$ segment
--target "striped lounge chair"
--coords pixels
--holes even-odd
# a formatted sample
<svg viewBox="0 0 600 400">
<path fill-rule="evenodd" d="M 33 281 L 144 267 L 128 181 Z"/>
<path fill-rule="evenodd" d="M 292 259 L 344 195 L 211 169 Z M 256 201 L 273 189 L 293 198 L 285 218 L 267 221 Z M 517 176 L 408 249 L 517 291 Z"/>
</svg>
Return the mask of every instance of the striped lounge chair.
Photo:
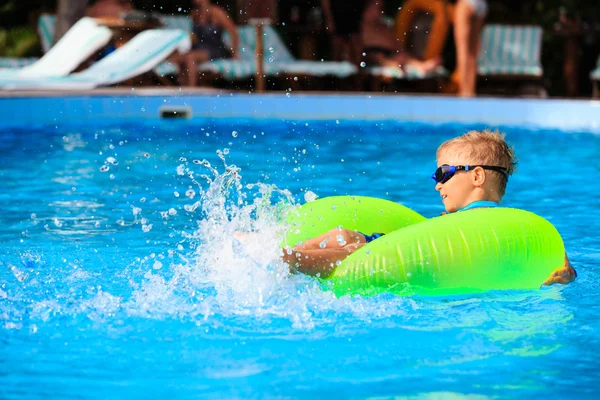
<svg viewBox="0 0 600 400">
<path fill-rule="evenodd" d="M 592 96 L 597 99 L 600 95 L 599 91 L 600 71 L 600 57 L 599 55 L 597 62 L 596 68 L 590 73 L 590 78 L 592 82 L 593 86 L 593 92 Z"/>
<path fill-rule="evenodd" d="M 202 73 L 209 73 L 230 81 L 249 78 L 253 76 L 255 72 L 255 67 L 254 62 L 250 63 L 242 60 L 224 59 L 204 63 L 198 66 L 198 71 Z M 164 27 L 168 29 L 181 29 L 191 34 L 193 27 L 192 21 L 189 16 L 177 16 L 164 15 L 159 18 Z M 164 61 L 153 70 L 165 81 L 166 77 L 179 74 L 179 66 L 168 61 Z M 224 32 L 224 40 L 227 46 L 231 46 L 231 40 L 227 32 Z M 240 45 L 239 54 L 248 50 L 243 48 L 240 41 Z"/>
<path fill-rule="evenodd" d="M 540 59 L 541 55 L 543 29 L 538 26 L 514 26 L 490 24 L 484 27 L 481 40 L 481 49 L 478 58 L 477 74 L 481 78 L 490 78 L 515 81 L 520 80 L 535 81 L 541 86 L 541 91 L 545 92 L 541 83 L 543 75 L 543 70 Z"/>
<path fill-rule="evenodd" d="M 97 51 L 108 43 L 112 35 L 110 29 L 98 25 L 94 19 L 90 18 L 82 18 L 41 58 L 30 64 L 21 68 L 5 71 L 7 70 L 0 71 L 0 83 L 20 79 L 34 79 L 46 77 L 59 77 L 67 75 L 74 70 Z"/>
<path fill-rule="evenodd" d="M 132 39 L 85 70 L 80 72 L 61 77 L 31 77 L 27 79 L 0 80 L 0 88 L 11 90 L 85 90 L 118 83 L 150 71 L 175 51 L 185 52 L 190 50 L 191 41 L 188 33 L 180 30 L 153 29 L 141 32 Z"/>
<path fill-rule="evenodd" d="M 37 29 L 40 42 L 44 54 L 48 52 L 54 43 L 54 39 L 56 19 L 55 15 L 49 14 L 41 14 L 38 20 L 38 24 Z"/>
<path fill-rule="evenodd" d="M 320 77 L 327 76 L 331 76 L 339 78 L 346 78 L 357 73 L 357 67 L 349 62 L 318 61 L 310 60 L 299 60 L 294 57 L 281 39 L 274 27 L 267 25 L 264 28 L 263 40 L 264 54 L 264 71 L 266 76 L 289 76 L 294 75 L 315 76 Z M 239 28 L 240 42 L 245 50 L 241 52 L 240 57 L 243 61 L 254 62 L 255 57 L 256 41 L 255 31 L 253 26 L 244 26 Z"/>
<path fill-rule="evenodd" d="M 263 27 L 263 46 L 264 50 L 263 61 L 264 75 L 268 77 L 289 76 L 332 76 L 340 78 L 345 78 L 356 73 L 357 69 L 354 65 L 348 62 L 330 62 L 306 60 L 297 60 L 290 52 L 283 42 L 274 28 L 268 25 Z M 200 71 L 215 73 L 229 80 L 242 79 L 254 76 L 256 72 L 255 52 L 256 48 L 256 34 L 255 27 L 251 25 L 238 26 L 239 41 L 238 60 L 227 59 L 217 60 L 199 66 Z"/>
<path fill-rule="evenodd" d="M 55 15 L 49 14 L 43 14 L 39 16 L 37 29 L 43 53 L 47 53 L 53 45 L 56 19 Z M 163 26 L 167 29 L 178 29 L 190 33 L 192 32 L 192 22 L 189 16 L 167 15 L 161 15 L 159 19 Z M 158 65 L 153 70 L 162 82 L 168 82 L 167 76 L 177 75 L 178 71 L 178 66 L 168 61 L 164 61 Z M 2 64 L 0 61 L 0 69 Z"/>
<path fill-rule="evenodd" d="M 0 57 L 0 71 L 5 70 L 15 70 L 32 64 L 38 60 L 38 58 L 32 57 L 23 58 L 7 57 Z"/>
</svg>

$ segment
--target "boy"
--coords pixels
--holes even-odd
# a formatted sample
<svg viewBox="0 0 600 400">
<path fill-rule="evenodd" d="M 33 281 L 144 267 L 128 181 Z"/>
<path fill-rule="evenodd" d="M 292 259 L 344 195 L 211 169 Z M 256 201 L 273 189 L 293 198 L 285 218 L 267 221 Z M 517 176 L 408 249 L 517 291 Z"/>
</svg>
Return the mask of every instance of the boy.
<svg viewBox="0 0 600 400">
<path fill-rule="evenodd" d="M 436 183 L 435 189 L 439 192 L 447 213 L 461 212 L 476 208 L 489 207 L 498 207 L 504 194 L 509 177 L 514 171 L 516 163 L 513 150 L 506 144 L 503 133 L 486 131 L 471 131 L 463 135 L 445 142 L 438 148 L 436 156 L 438 167 L 432 177 Z M 306 274 L 324 277 L 329 276 L 338 262 L 369 242 L 378 238 L 381 234 L 368 235 L 345 229 L 335 229 L 315 238 L 310 239 L 288 251 L 284 251 L 283 260 L 298 271 Z M 565 253 L 564 265 L 553 272 L 543 284 L 548 285 L 555 283 L 569 283 L 577 277 Z"/>
</svg>

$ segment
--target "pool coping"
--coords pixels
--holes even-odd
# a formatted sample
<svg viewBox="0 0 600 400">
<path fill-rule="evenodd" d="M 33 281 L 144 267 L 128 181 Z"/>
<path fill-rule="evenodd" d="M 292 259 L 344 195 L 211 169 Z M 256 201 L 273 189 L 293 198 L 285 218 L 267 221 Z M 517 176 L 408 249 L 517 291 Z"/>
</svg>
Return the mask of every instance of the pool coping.
<svg viewBox="0 0 600 400">
<path fill-rule="evenodd" d="M 113 119 L 158 119 L 172 111 L 191 118 L 293 119 L 298 120 L 389 120 L 412 122 L 482 124 L 492 126 L 522 126 L 569 130 L 586 130 L 600 133 L 600 100 L 590 100 L 489 97 L 459 98 L 454 96 L 410 94 L 334 92 L 269 92 L 261 94 L 210 89 L 175 88 L 144 88 L 128 89 L 112 88 L 81 92 L 59 92 L 37 91 L 0 93 L 0 107 L 5 125 L 34 123 L 55 124 Z"/>
</svg>

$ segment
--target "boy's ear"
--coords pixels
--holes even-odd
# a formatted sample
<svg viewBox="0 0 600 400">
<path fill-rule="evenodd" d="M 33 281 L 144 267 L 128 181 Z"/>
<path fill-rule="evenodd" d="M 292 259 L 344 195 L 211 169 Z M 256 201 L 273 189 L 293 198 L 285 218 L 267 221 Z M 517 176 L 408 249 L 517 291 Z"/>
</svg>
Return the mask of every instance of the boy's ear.
<svg viewBox="0 0 600 400">
<path fill-rule="evenodd" d="M 484 169 L 480 167 L 478 167 L 473 170 L 472 177 L 473 184 L 476 186 L 482 186 L 484 183 L 486 179 L 486 174 Z"/>
</svg>

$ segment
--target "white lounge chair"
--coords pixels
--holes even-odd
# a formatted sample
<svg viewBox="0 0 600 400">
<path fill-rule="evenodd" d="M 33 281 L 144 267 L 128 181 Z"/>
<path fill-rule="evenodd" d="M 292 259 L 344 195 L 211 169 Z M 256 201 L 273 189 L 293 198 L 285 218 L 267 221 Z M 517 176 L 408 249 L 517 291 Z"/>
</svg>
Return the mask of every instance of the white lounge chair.
<svg viewBox="0 0 600 400">
<path fill-rule="evenodd" d="M 18 69 L 4 70 L 0 70 L 0 85 L 7 80 L 12 81 L 22 79 L 26 80 L 47 77 L 59 77 L 67 75 L 74 70 L 83 62 L 108 43 L 112 35 L 111 30 L 103 26 L 99 26 L 93 18 L 81 18 L 42 58 L 31 64 Z"/>
<path fill-rule="evenodd" d="M 51 77 L 43 79 L 18 80 L 4 82 L 0 81 L 0 87 L 11 90 L 86 90 L 117 83 L 142 74 L 151 70 L 175 51 L 184 52 L 189 51 L 191 43 L 188 33 L 181 30 L 154 29 L 141 32 L 123 46 L 108 55 L 84 71 L 63 77 Z"/>
</svg>

